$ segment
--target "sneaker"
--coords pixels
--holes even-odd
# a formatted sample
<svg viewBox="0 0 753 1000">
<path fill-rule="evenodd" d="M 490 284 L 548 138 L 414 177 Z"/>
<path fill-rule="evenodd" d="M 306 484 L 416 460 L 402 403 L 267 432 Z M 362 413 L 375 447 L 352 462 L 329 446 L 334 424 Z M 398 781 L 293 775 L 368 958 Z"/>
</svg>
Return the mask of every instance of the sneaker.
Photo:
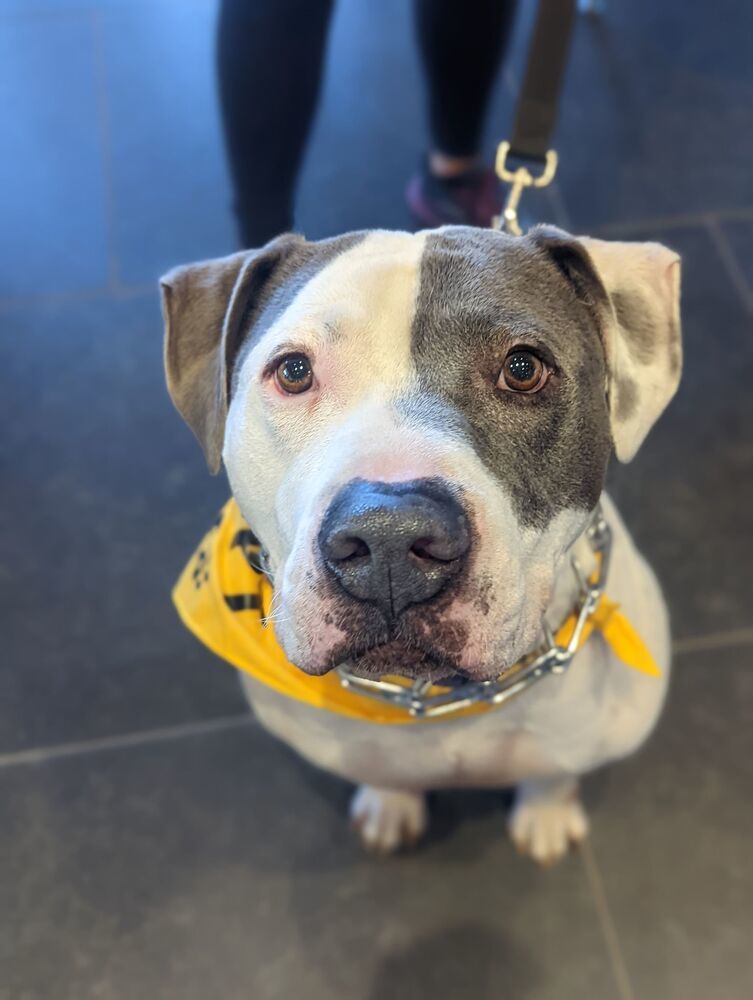
<svg viewBox="0 0 753 1000">
<path fill-rule="evenodd" d="M 429 172 L 428 167 L 424 164 L 420 171 L 410 180 L 406 189 L 406 202 L 417 223 L 422 226 L 431 228 L 448 224 L 487 227 L 491 225 L 493 218 L 502 211 L 502 197 L 498 179 L 492 168 L 480 167 L 453 178 L 439 178 Z"/>
</svg>

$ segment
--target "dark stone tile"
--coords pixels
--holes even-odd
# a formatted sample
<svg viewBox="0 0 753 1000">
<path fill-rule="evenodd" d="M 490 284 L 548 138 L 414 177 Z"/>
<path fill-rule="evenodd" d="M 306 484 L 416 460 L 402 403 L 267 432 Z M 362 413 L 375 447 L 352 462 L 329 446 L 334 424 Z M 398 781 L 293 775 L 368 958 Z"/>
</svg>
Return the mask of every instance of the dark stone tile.
<svg viewBox="0 0 753 1000">
<path fill-rule="evenodd" d="M 588 798 L 592 799 L 593 843 L 636 996 L 646 1000 L 734 1000 L 749 995 L 753 973 L 750 940 L 753 923 L 753 869 L 750 849 L 753 818 L 750 790 L 753 779 L 753 740 L 750 723 L 753 677 L 750 667 L 753 646 L 678 656 L 666 712 L 650 744 L 634 758 L 587 782 Z"/>
<path fill-rule="evenodd" d="M 41 294 L 104 286 L 108 279 L 106 219 L 105 214 L 106 194 L 98 113 L 93 21 L 87 11 L 53 13 L 37 17 L 19 12 L 0 18 L 0 119 L 3 124 L 3 154 L 0 158 L 0 187 L 3 205 L 0 232 L 0 298 Z"/>
<path fill-rule="evenodd" d="M 722 236 L 726 241 L 732 251 L 733 259 L 741 277 L 740 288 L 740 294 L 749 311 L 753 312 L 753 217 L 742 220 L 729 221 L 721 225 Z"/>
<path fill-rule="evenodd" d="M 0 355 L 5 387 L 0 400 L 0 463 L 5 470 L 0 528 L 0 587 L 3 612 L 3 655 L 0 665 L 0 750 L 92 737 L 239 710 L 244 706 L 234 672 L 206 653 L 179 624 L 168 595 L 173 582 L 228 492 L 225 482 L 208 476 L 198 448 L 169 403 L 162 381 L 161 324 L 156 296 L 119 302 L 92 302 L 64 307 L 26 306 L 4 313 Z"/>
<path fill-rule="evenodd" d="M 0 771 L 5 846 L 0 857 L 5 912 L 14 916 L 1 938 L 3 981 L 8 997 L 73 1000 L 86 996 L 139 996 L 186 1000 L 307 997 L 314 1000 L 446 997 L 616 997 L 597 919 L 577 857 L 556 869 L 544 872 L 517 856 L 505 838 L 500 798 L 488 795 L 445 795 L 438 801 L 439 827 L 426 846 L 401 858 L 377 861 L 363 856 L 344 820 L 349 790 L 333 779 L 313 772 L 254 725 L 242 730 Z"/>
<path fill-rule="evenodd" d="M 753 89 L 749 40 L 753 31 L 753 6 L 739 3 L 691 4 L 678 0 L 657 3 L 643 0 L 629 3 L 607 2 L 598 18 L 579 17 L 555 143 L 561 154 L 560 181 L 567 205 L 579 229 L 609 222 L 750 206 L 753 201 Z"/>
<path fill-rule="evenodd" d="M 657 238 L 678 250 L 683 256 L 683 327 L 685 355 L 683 378 L 678 395 L 652 431 L 636 459 L 627 466 L 613 465 L 610 487 L 635 537 L 666 588 L 677 637 L 753 625 L 753 396 L 749 390 L 753 379 L 753 341 L 750 322 L 706 231 L 693 229 L 637 234 L 629 238 Z"/>
<path fill-rule="evenodd" d="M 102 14 L 111 141 L 115 238 L 121 281 L 128 286 L 154 282 L 161 273 L 178 263 L 225 254 L 235 249 L 235 235 L 215 84 L 214 39 L 216 2 L 161 0 L 156 3 L 141 1 L 125 4 L 109 4 Z"/>
</svg>

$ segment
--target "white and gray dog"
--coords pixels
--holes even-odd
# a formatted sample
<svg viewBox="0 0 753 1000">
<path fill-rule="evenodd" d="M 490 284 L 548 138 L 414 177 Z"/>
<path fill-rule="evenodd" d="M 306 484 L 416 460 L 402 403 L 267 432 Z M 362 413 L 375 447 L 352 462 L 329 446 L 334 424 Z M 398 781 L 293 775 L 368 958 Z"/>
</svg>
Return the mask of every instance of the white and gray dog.
<svg viewBox="0 0 753 1000">
<path fill-rule="evenodd" d="M 594 559 L 585 531 L 599 503 L 614 536 L 608 592 L 640 634 L 662 672 L 661 680 L 626 668 L 598 634 L 585 644 L 567 673 L 541 682 L 498 711 L 421 725 L 374 725 L 304 705 L 244 676 L 246 692 L 262 724 L 311 761 L 359 785 L 350 811 L 367 847 L 387 852 L 419 838 L 427 826 L 425 790 L 453 786 L 517 787 L 509 824 L 515 845 L 543 863 L 557 859 L 588 831 L 577 793 L 577 776 L 635 750 L 652 730 L 664 700 L 671 656 L 667 612 L 659 587 L 603 489 L 610 452 L 628 462 L 676 390 L 681 368 L 678 255 L 657 244 L 604 242 L 541 226 L 522 238 L 463 226 L 416 233 L 368 231 L 317 242 L 286 234 L 259 249 L 176 269 L 163 279 L 167 380 L 173 401 L 201 443 L 213 472 L 224 461 L 235 501 L 267 551 L 276 586 L 276 635 L 290 661 L 307 674 L 322 675 L 342 663 L 364 676 L 494 679 L 542 642 L 542 622 L 561 622 L 578 597 L 569 561 L 574 552 L 588 569 Z"/>
</svg>

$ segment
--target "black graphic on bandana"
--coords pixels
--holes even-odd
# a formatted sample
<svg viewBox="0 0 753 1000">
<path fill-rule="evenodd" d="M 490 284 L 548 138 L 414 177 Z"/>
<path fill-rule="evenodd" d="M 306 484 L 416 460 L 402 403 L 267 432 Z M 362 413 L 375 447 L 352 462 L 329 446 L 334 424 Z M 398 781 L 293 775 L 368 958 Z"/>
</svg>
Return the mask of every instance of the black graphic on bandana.
<svg viewBox="0 0 753 1000">
<path fill-rule="evenodd" d="M 249 528 L 245 528 L 236 532 L 230 545 L 230 549 L 238 547 L 250 568 L 258 575 L 263 575 L 263 570 L 260 561 L 260 542 Z M 235 612 L 250 610 L 262 612 L 261 598 L 258 593 L 242 593 L 240 594 L 223 594 L 224 599 L 228 607 Z"/>
<path fill-rule="evenodd" d="M 236 547 L 240 548 L 247 565 L 258 575 L 263 575 L 263 570 L 259 561 L 260 551 L 260 543 L 251 530 L 246 528 L 237 531 L 230 545 L 231 550 Z M 223 594 L 223 598 L 228 608 L 234 612 L 251 610 L 261 612 L 262 608 L 261 597 L 259 593 L 240 593 L 236 594 Z M 209 581 L 209 568 L 210 556 L 207 548 L 203 547 L 196 553 L 195 561 L 192 571 L 192 578 L 197 591 Z M 211 536 L 219 526 L 222 514 L 210 530 Z"/>
<path fill-rule="evenodd" d="M 209 557 L 207 551 L 202 548 L 197 552 L 195 564 L 192 572 L 192 576 L 196 590 L 200 589 L 203 584 L 208 582 L 209 578 L 208 566 L 209 562 Z"/>
<path fill-rule="evenodd" d="M 260 560 L 260 543 L 251 530 L 246 528 L 237 531 L 229 548 L 239 547 L 250 568 L 259 575 L 263 575 L 263 570 Z"/>
<path fill-rule="evenodd" d="M 235 612 L 250 610 L 261 611 L 261 597 L 257 594 L 241 594 L 231 595 L 225 594 L 223 597 L 228 607 Z"/>
</svg>

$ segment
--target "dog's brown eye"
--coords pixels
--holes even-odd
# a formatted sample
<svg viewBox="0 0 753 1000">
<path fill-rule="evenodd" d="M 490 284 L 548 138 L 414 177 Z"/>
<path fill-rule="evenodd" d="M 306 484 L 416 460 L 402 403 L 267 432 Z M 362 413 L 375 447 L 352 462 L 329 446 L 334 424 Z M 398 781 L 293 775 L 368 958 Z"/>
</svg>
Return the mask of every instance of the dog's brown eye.
<svg viewBox="0 0 753 1000">
<path fill-rule="evenodd" d="M 313 383 L 313 373 L 309 359 L 303 353 L 296 353 L 285 356 L 278 364 L 275 373 L 277 383 L 284 392 L 292 394 L 298 394 L 307 391 Z"/>
<path fill-rule="evenodd" d="M 549 372 L 547 367 L 541 359 L 530 350 L 514 350 L 506 358 L 497 383 L 498 387 L 522 393 L 532 393 L 541 389 L 546 382 Z"/>
</svg>

